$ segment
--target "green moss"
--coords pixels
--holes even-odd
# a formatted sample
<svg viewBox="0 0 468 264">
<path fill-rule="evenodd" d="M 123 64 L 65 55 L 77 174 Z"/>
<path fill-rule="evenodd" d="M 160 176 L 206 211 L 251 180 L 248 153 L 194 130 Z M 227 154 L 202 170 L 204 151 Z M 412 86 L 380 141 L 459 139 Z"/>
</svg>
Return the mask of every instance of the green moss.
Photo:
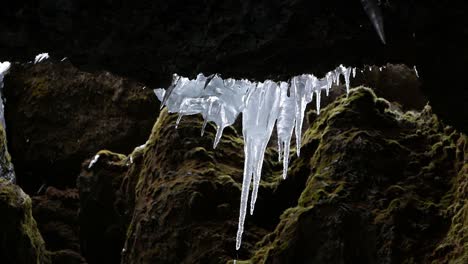
<svg viewBox="0 0 468 264">
<path fill-rule="evenodd" d="M 0 179 L 0 211 L 3 215 L 0 219 L 0 241 L 7 241 L 7 243 L 0 245 L 0 254 L 1 259 L 7 263 L 30 263 L 45 264 L 50 263 L 50 259 L 45 248 L 45 244 L 34 220 L 32 214 L 32 206 L 31 199 L 17 186 L 1 178 Z"/>
</svg>

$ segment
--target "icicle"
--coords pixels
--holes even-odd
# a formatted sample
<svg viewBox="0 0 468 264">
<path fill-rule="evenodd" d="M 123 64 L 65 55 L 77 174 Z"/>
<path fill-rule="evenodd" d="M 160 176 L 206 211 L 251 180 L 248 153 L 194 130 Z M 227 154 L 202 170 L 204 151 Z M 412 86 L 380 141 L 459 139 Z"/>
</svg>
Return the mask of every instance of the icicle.
<svg viewBox="0 0 468 264">
<path fill-rule="evenodd" d="M 319 89 L 317 90 L 316 91 L 316 107 L 317 115 L 321 114 L 320 113 L 320 106 L 321 94 L 321 90 Z"/>
<path fill-rule="evenodd" d="M 283 177 L 285 180 L 288 168 L 290 144 L 296 119 L 295 112 L 294 96 L 296 95 L 291 90 L 291 96 L 287 96 L 289 87 L 287 83 L 283 82 L 280 85 L 280 106 L 278 118 L 276 125 L 277 126 L 278 144 L 279 161 L 281 161 L 283 156 Z M 310 94 L 313 94 L 311 90 Z M 309 85 L 312 86 L 312 84 Z"/>
<path fill-rule="evenodd" d="M 91 169 L 98 160 L 100 156 L 98 153 L 97 155 L 95 155 L 91 161 L 88 166 L 88 169 Z"/>
<path fill-rule="evenodd" d="M 180 114 L 178 115 L 178 119 L 177 119 L 175 128 L 177 129 L 180 122 L 183 116 L 184 115 Z"/>
<path fill-rule="evenodd" d="M 292 79 L 292 87 L 295 98 L 295 132 L 296 140 L 297 156 L 300 156 L 301 141 L 302 129 L 304 114 L 307 103 L 305 99 L 306 95 L 305 90 L 305 85 L 303 81 L 303 76 L 297 76 Z"/>
<path fill-rule="evenodd" d="M 4 114 L 3 92 L 3 81 L 4 77 L 10 68 L 11 67 L 11 63 L 7 61 L 5 62 L 0 62 L 0 122 L 4 129 L 6 129 L 6 126 Z"/>
<path fill-rule="evenodd" d="M 355 78 L 356 74 L 356 67 L 352 68 L 352 77 Z"/>
<path fill-rule="evenodd" d="M 171 85 L 168 88 L 165 92 L 164 95 L 160 108 L 161 109 L 166 105 L 167 101 L 175 87 L 180 79 L 180 78 L 177 74 L 173 74 L 173 77 Z"/>
<path fill-rule="evenodd" d="M 415 72 L 417 78 L 419 78 L 419 74 L 417 69 L 415 64 L 413 68 Z"/>
<path fill-rule="evenodd" d="M 205 135 L 204 134 L 207 123 L 207 119 L 205 117 L 202 127 L 201 132 L 201 136 Z"/>
<path fill-rule="evenodd" d="M 258 193 L 265 151 L 275 125 L 278 136 L 278 160 L 283 162 L 282 177 L 286 178 L 288 169 L 291 140 L 293 132 L 295 132 L 298 157 L 300 153 L 303 121 L 307 104 L 311 102 L 315 93 L 317 114 L 320 113 L 321 90 L 326 90 L 327 96 L 334 83 L 339 84 L 341 74 L 343 75 L 346 83 L 347 91 L 349 91 L 349 79 L 352 72 L 355 77 L 356 68 L 346 68 L 342 65 L 327 73 L 324 78 L 318 79 L 314 75 L 306 74 L 293 77 L 290 81 L 290 86 L 285 82 L 276 83 L 269 80 L 257 83 L 246 80 L 223 79 L 218 75 L 214 74 L 207 77 L 200 73 L 194 81 L 174 74 L 172 84 L 167 90 L 161 89 L 154 89 L 155 94 L 162 103 L 162 107 L 166 105 L 168 112 L 179 114 L 176 124 L 178 125 L 184 115 L 201 114 L 204 119 L 200 135 L 203 135 L 208 121 L 214 122 L 217 130 L 213 145 L 213 149 L 219 144 L 224 128 L 233 124 L 238 116 L 242 111 L 242 118 L 245 157 L 238 230 L 236 240 L 236 249 L 240 248 L 243 233 L 250 187 L 252 185 L 252 190 L 250 204 L 250 213 L 253 214 Z"/>
<path fill-rule="evenodd" d="M 348 97 L 349 93 L 350 85 L 350 80 L 351 68 L 346 68 L 342 67 L 344 68 L 343 73 L 345 80 L 347 95 Z"/>
</svg>

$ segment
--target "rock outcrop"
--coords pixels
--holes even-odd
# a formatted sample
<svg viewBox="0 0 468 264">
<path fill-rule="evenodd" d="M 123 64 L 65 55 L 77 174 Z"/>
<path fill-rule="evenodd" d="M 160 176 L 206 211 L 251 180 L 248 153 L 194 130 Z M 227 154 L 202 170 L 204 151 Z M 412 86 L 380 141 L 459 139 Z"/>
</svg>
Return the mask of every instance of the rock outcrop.
<svg viewBox="0 0 468 264">
<path fill-rule="evenodd" d="M 32 215 L 32 205 L 30 197 L 26 194 L 17 186 L 0 177 L 0 210 L 1 214 L 0 221 L 0 258 L 2 263 L 6 263 L 31 264 L 29 263 L 46 264 L 51 262 L 50 257 L 46 251 L 45 244 L 37 227 L 37 225 Z"/>
<path fill-rule="evenodd" d="M 142 144 L 147 139 L 158 112 L 158 104 L 151 90 L 139 83 L 104 72 L 97 74 L 91 74 L 80 71 L 67 62 L 57 62 L 48 61 L 37 64 L 14 64 L 5 79 L 6 115 L 9 149 L 17 169 L 18 182 L 28 193 L 36 192 L 42 184 L 63 189 L 69 187 L 73 188 L 83 160 L 101 149 L 109 149 L 121 152 L 129 152 L 136 146 Z"/>
</svg>

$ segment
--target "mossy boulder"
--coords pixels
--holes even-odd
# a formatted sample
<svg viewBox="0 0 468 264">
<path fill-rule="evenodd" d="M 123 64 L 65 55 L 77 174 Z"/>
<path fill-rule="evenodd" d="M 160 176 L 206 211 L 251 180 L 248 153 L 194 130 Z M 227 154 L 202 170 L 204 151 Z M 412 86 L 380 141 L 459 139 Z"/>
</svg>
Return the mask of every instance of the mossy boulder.
<svg viewBox="0 0 468 264">
<path fill-rule="evenodd" d="M 10 152 L 17 169 L 18 183 L 28 192 L 37 191 L 42 184 L 59 188 L 74 187 L 82 161 L 102 148 L 120 152 L 130 152 L 134 146 L 144 143 L 150 132 L 158 113 L 158 103 L 152 91 L 139 83 L 113 75 L 107 72 L 91 73 L 80 71 L 68 62 L 56 62 L 50 60 L 37 64 L 28 63 L 22 64 L 13 64 L 9 73 L 5 78 L 6 118 Z"/>
<path fill-rule="evenodd" d="M 31 200 L 29 196 L 23 192 L 21 188 L 0 177 L 0 259 L 2 263 L 15 264 L 29 264 L 33 263 L 40 264 L 45 264 L 50 263 L 50 257 L 46 251 L 45 244 L 37 227 L 37 225 L 32 215 Z"/>
</svg>

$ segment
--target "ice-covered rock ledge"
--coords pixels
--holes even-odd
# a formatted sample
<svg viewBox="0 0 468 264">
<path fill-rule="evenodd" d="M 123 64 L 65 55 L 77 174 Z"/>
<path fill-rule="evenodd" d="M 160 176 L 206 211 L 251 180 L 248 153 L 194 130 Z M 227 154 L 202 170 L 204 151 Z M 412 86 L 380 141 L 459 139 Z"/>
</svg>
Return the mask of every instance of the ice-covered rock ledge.
<svg viewBox="0 0 468 264">
<path fill-rule="evenodd" d="M 240 248 L 246 213 L 250 186 L 253 182 L 250 204 L 250 213 L 253 214 L 259 186 L 265 150 L 275 126 L 278 134 L 278 146 L 279 160 L 283 162 L 283 179 L 287 174 L 290 150 L 290 144 L 293 132 L 295 131 L 297 155 L 300 156 L 302 126 L 306 107 L 315 97 L 317 113 L 320 114 L 320 101 L 322 90 L 328 95 L 333 84 L 339 85 L 341 76 L 343 76 L 348 93 L 351 73 L 355 77 L 356 69 L 341 65 L 329 72 L 322 79 L 310 74 L 305 74 L 293 77 L 287 82 L 276 82 L 269 80 L 262 82 L 254 82 L 247 80 L 223 79 L 218 75 L 205 76 L 201 73 L 193 80 L 174 74 L 172 84 L 166 89 L 155 89 L 154 91 L 161 103 L 161 107 L 167 106 L 169 113 L 179 113 L 178 124 L 184 115 L 202 114 L 204 120 L 201 135 L 203 135 L 206 124 L 210 121 L 216 123 L 217 131 L 213 144 L 214 149 L 219 142 L 225 127 L 233 124 L 240 113 L 242 113 L 242 120 L 245 158 L 239 220 L 236 244 L 236 249 Z"/>
</svg>

